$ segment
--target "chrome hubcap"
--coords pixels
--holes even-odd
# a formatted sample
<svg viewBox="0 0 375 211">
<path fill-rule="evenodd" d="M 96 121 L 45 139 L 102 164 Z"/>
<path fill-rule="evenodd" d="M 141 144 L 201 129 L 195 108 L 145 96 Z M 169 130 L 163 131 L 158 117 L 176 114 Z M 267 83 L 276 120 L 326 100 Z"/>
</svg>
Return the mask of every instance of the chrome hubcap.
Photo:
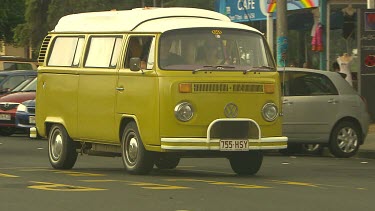
<svg viewBox="0 0 375 211">
<path fill-rule="evenodd" d="M 56 134 L 51 144 L 51 148 L 52 154 L 54 160 L 58 160 L 60 157 L 62 152 L 63 144 L 63 139 L 61 134 Z"/>
<path fill-rule="evenodd" d="M 137 137 L 132 137 L 128 142 L 127 149 L 126 147 L 127 155 L 127 160 L 128 160 L 131 165 L 132 163 L 132 165 L 136 163 L 138 152 L 138 142 L 136 138 Z"/>
<path fill-rule="evenodd" d="M 337 138 L 338 144 L 338 146 L 343 152 L 348 153 L 352 152 L 357 148 L 358 144 L 358 138 L 356 132 L 356 131 L 349 127 L 345 127 L 347 128 L 342 128 L 339 133 Z"/>
</svg>

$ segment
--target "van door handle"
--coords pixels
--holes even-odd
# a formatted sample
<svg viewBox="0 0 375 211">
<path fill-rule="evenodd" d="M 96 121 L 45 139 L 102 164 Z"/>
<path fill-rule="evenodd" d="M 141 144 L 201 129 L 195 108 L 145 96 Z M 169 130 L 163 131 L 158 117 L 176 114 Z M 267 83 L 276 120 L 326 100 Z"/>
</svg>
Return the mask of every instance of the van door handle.
<svg viewBox="0 0 375 211">
<path fill-rule="evenodd" d="M 116 87 L 116 90 L 119 91 L 123 91 L 125 89 L 122 87 Z"/>
</svg>

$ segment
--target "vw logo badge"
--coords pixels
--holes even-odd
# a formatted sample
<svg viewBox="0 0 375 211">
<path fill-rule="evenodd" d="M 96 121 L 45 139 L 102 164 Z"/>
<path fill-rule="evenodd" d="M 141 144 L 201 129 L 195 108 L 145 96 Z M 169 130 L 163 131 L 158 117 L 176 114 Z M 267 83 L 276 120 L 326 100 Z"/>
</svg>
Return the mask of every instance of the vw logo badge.
<svg viewBox="0 0 375 211">
<path fill-rule="evenodd" d="M 5 103 L 4 106 L 4 108 L 8 108 L 9 107 L 9 103 Z"/>
<path fill-rule="evenodd" d="M 224 111 L 224 113 L 227 118 L 233 118 L 237 117 L 238 113 L 238 109 L 237 105 L 236 105 L 233 103 L 229 103 L 225 106 Z"/>
</svg>

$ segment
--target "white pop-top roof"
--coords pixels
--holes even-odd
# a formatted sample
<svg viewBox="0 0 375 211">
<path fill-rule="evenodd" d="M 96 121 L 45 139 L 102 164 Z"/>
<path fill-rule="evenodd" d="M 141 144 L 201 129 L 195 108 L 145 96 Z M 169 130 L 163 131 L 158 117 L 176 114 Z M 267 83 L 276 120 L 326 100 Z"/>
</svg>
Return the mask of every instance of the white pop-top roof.
<svg viewBox="0 0 375 211">
<path fill-rule="evenodd" d="M 222 14 L 213 11 L 193 8 L 181 8 L 175 7 L 173 8 L 138 8 L 130 10 L 116 11 L 92 12 L 68 15 L 61 18 L 53 31 L 54 32 L 123 32 L 127 31 L 148 32 L 163 32 L 169 30 L 178 28 L 201 27 L 213 27 L 240 28 L 250 30 L 253 28 L 240 24 L 232 23 L 228 17 Z"/>
</svg>

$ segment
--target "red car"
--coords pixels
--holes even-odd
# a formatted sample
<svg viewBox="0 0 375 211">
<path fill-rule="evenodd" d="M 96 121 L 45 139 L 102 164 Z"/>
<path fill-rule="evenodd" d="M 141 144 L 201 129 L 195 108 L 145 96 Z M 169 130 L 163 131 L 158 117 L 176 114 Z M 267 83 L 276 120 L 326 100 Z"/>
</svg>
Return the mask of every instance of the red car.
<svg viewBox="0 0 375 211">
<path fill-rule="evenodd" d="M 15 117 L 18 105 L 25 101 L 30 100 L 34 100 L 36 95 L 36 77 L 35 79 L 22 89 L 21 91 L 14 93 L 9 94 L 4 96 L 0 98 L 0 135 L 7 136 L 11 135 L 16 132 L 16 126 Z"/>
</svg>

